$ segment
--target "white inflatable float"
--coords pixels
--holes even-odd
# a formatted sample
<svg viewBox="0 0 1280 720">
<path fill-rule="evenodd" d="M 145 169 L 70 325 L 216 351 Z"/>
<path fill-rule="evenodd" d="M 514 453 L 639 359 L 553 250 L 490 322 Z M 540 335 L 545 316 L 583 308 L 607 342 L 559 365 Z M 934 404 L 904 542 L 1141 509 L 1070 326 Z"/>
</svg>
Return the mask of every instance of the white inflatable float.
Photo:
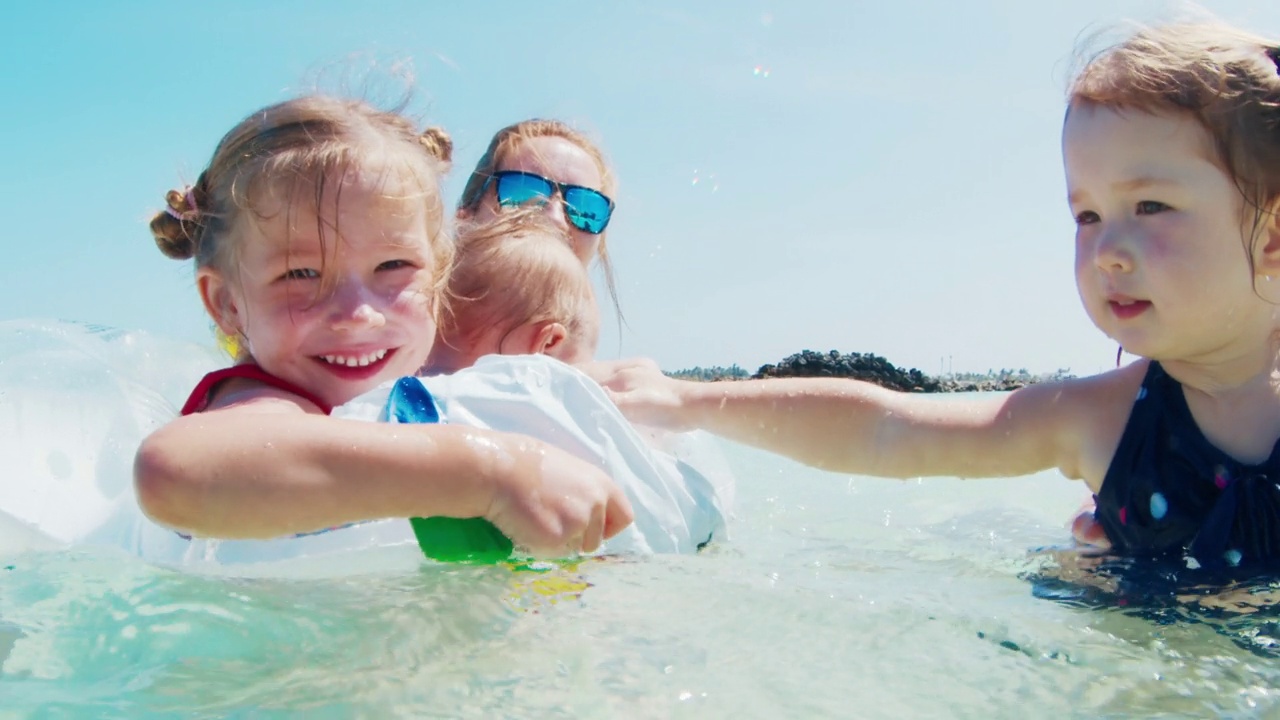
<svg viewBox="0 0 1280 720">
<path fill-rule="evenodd" d="M 175 416 L 177 403 L 202 374 L 227 362 L 214 349 L 155 338 L 147 334 L 74 323 L 24 320 L 0 323 L 0 551 L 85 544 L 129 546 L 136 531 L 138 513 L 132 486 L 133 455 L 141 438 Z"/>
<path fill-rule="evenodd" d="M 138 508 L 132 485 L 132 456 L 142 437 L 169 420 L 201 375 L 227 362 L 215 349 L 146 334 L 60 321 L 13 321 L 0 324 L 0 505 L 0 554 L 88 544 L 113 546 L 153 562 L 192 567 L 274 564 L 396 546 L 416 547 L 417 539 L 408 519 L 386 519 L 299 537 L 254 541 L 187 540 L 147 519 Z M 623 419 L 598 386 L 576 370 L 546 357 L 490 357 L 455 375 L 406 380 L 377 389 L 334 411 L 334 415 L 370 421 L 424 422 L 395 408 L 407 395 L 429 394 L 440 421 L 528 434 L 554 444 L 603 468 L 628 493 L 637 522 L 607 543 L 604 553 L 692 552 L 712 539 L 723 539 L 734 483 L 713 440 L 703 434 L 642 435 Z"/>
</svg>

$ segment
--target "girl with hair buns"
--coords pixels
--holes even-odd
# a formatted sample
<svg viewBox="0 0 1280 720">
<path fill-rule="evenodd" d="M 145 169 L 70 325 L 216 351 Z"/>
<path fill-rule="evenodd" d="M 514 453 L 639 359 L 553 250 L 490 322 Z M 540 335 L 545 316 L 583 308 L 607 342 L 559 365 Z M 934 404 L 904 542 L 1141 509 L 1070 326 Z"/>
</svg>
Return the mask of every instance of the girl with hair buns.
<svg viewBox="0 0 1280 720">
<path fill-rule="evenodd" d="M 434 129 L 420 134 L 405 117 L 354 101 L 310 95 L 271 106 L 250 115 L 227 134 L 193 187 L 172 193 L 150 226 L 162 253 L 177 259 L 194 258 L 199 296 L 220 331 L 238 343 L 238 364 L 205 376 L 193 392 L 180 417 L 147 437 L 136 454 L 135 478 L 140 504 L 154 520 L 191 534 L 225 538 L 272 538 L 383 517 L 434 516 L 486 519 L 535 556 L 591 551 L 630 522 L 630 506 L 622 493 L 599 469 L 547 444 L 520 435 L 447 425 L 387 426 L 328 417 L 330 409 L 392 379 L 415 374 L 432 348 L 442 291 L 455 250 L 445 227 L 438 177 L 452 150 L 446 135 Z"/>
</svg>

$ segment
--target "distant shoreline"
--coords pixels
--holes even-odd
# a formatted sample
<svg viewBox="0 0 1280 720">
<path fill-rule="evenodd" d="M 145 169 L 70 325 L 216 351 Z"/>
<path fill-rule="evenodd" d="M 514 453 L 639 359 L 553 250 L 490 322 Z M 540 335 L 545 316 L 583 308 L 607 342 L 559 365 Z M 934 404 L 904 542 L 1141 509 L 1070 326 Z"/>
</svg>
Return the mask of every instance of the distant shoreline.
<svg viewBox="0 0 1280 720">
<path fill-rule="evenodd" d="M 863 380 L 887 388 L 907 392 L 932 393 L 1011 391 L 1034 383 L 1073 377 L 1064 369 L 1050 374 L 1032 375 L 1025 369 L 1010 369 L 992 370 L 987 373 L 960 373 L 944 376 L 930 376 L 914 368 L 906 369 L 895 366 L 883 357 L 872 354 L 844 353 L 834 350 L 824 353 L 805 349 L 776 363 L 763 365 L 753 374 L 735 364 L 729 367 L 690 368 L 665 373 L 671 377 L 708 382 L 787 377 L 839 377 Z"/>
</svg>

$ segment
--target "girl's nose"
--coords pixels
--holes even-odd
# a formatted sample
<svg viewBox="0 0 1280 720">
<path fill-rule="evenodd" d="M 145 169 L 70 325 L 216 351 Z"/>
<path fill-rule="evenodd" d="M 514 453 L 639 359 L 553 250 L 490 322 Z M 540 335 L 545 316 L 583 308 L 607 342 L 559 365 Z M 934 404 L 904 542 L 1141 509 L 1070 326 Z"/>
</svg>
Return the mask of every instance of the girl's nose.
<svg viewBox="0 0 1280 720">
<path fill-rule="evenodd" d="M 385 315 L 378 309 L 375 295 L 361 282 L 344 282 L 334 289 L 331 314 L 331 325 L 336 330 L 348 331 L 377 328 L 383 326 L 386 321 Z"/>
<path fill-rule="evenodd" d="M 1114 272 L 1127 273 L 1132 271 L 1134 264 L 1131 239 L 1122 227 L 1115 227 L 1105 231 L 1099 236 L 1095 246 L 1094 261 L 1098 268 L 1106 272 Z"/>
</svg>

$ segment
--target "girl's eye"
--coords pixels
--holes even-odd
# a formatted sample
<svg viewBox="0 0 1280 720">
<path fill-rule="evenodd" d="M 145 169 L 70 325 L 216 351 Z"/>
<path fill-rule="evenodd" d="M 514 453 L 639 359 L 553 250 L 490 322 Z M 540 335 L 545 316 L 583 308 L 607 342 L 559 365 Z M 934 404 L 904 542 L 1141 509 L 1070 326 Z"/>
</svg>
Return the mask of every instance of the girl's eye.
<svg viewBox="0 0 1280 720">
<path fill-rule="evenodd" d="M 1156 214 L 1171 209 L 1168 205 L 1157 201 L 1140 201 L 1136 204 L 1135 208 L 1138 215 L 1147 215 Z"/>
<path fill-rule="evenodd" d="M 394 270 L 412 266 L 411 262 L 407 260 L 392 260 L 381 263 L 376 269 L 380 271 Z"/>
<path fill-rule="evenodd" d="M 285 280 L 295 280 L 314 279 L 319 278 L 319 272 L 313 269 L 307 268 L 294 268 L 287 271 L 280 277 Z"/>
<path fill-rule="evenodd" d="M 1086 225 L 1100 222 L 1100 217 L 1095 211 L 1083 211 L 1075 216 L 1076 225 Z"/>
</svg>

